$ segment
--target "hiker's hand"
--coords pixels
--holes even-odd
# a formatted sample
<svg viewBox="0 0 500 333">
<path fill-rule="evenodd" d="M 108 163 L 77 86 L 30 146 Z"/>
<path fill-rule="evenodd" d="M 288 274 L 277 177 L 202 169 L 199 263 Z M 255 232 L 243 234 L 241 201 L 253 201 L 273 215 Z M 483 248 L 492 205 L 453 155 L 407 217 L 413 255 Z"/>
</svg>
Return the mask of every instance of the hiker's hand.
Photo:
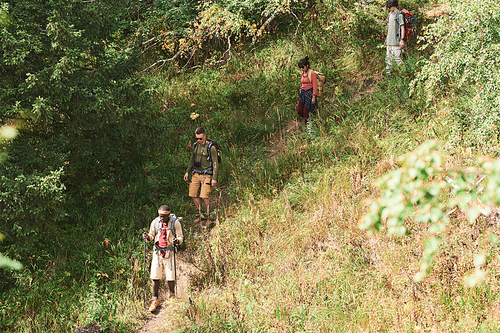
<svg viewBox="0 0 500 333">
<path fill-rule="evenodd" d="M 173 245 L 178 245 L 179 244 L 179 240 L 176 238 L 174 238 L 173 241 Z"/>
<path fill-rule="evenodd" d="M 404 48 L 404 42 L 403 38 L 400 42 L 399 46 L 402 48 Z"/>
<path fill-rule="evenodd" d="M 311 103 L 314 104 L 316 104 L 316 96 L 313 95 Z"/>
<path fill-rule="evenodd" d="M 146 232 L 145 231 L 142 235 L 144 240 L 149 240 L 149 234 Z"/>
<path fill-rule="evenodd" d="M 216 180 L 212 180 L 211 182 L 211 186 L 213 187 L 216 186 L 217 182 Z"/>
<path fill-rule="evenodd" d="M 188 173 L 186 172 L 184 176 L 184 181 L 188 181 Z"/>
</svg>

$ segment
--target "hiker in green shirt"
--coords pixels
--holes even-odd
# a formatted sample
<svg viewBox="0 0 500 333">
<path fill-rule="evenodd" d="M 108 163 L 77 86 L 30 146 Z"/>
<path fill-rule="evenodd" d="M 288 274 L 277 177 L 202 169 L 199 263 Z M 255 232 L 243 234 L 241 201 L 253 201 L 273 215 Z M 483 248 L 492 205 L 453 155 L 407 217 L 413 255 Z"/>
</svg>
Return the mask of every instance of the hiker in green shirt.
<svg viewBox="0 0 500 333">
<path fill-rule="evenodd" d="M 404 25 L 404 19 L 400 12 L 398 8 L 398 0 L 386 0 L 386 8 L 389 12 L 388 23 L 388 31 L 386 39 L 385 44 L 387 48 L 386 57 L 386 72 L 388 75 L 391 74 L 392 66 L 395 61 L 399 66 L 403 64 L 401 57 L 401 53 L 404 46 L 404 36 L 405 32 Z"/>
<path fill-rule="evenodd" d="M 194 224 L 200 222 L 204 217 L 202 209 L 202 200 L 207 214 L 206 218 L 208 223 L 210 211 L 210 201 L 209 196 L 212 187 L 216 186 L 218 178 L 218 171 L 219 167 L 217 149 L 207 137 L 205 131 L 201 126 L 195 130 L 195 136 L 197 141 L 194 145 L 193 150 L 188 167 L 184 176 L 184 181 L 188 181 L 190 171 L 192 174 L 191 182 L 189 186 L 189 195 L 193 200 L 198 212 L 198 217 L 194 220 Z M 202 221 L 202 228 L 207 226 Z"/>
</svg>

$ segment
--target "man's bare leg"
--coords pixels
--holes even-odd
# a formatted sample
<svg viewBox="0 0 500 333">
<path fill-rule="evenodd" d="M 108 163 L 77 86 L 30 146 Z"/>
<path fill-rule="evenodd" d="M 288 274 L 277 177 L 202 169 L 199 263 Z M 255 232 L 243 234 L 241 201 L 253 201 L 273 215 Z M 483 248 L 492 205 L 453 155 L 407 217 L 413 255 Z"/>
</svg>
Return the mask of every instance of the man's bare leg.
<svg viewBox="0 0 500 333">
<path fill-rule="evenodd" d="M 174 298 L 175 296 L 175 281 L 168 281 L 169 293 L 169 298 Z"/>
<path fill-rule="evenodd" d="M 209 198 L 203 198 L 203 200 L 207 214 L 206 216 L 206 220 L 202 221 L 202 227 L 204 227 L 204 228 L 209 226 L 211 222 L 210 221 L 210 202 Z"/>
<path fill-rule="evenodd" d="M 201 221 L 202 217 L 202 211 L 201 213 L 202 204 L 201 199 L 198 197 L 194 197 L 192 198 L 197 210 L 198 210 L 198 216 L 194 221 L 194 223 L 197 223 Z"/>
<path fill-rule="evenodd" d="M 208 216 L 210 213 L 210 199 L 208 198 L 203 198 L 204 203 L 207 214 Z"/>
</svg>

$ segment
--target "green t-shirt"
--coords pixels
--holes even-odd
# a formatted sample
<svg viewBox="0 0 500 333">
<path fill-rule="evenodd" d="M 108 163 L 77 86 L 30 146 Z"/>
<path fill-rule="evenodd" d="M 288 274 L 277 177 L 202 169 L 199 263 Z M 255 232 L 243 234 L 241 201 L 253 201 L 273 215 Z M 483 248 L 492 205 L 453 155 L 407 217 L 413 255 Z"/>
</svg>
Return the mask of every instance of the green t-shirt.
<svg viewBox="0 0 500 333">
<path fill-rule="evenodd" d="M 399 32 L 400 35 L 400 26 L 405 24 L 404 23 L 403 15 L 398 15 L 397 20 L 398 18 L 399 25 L 396 25 L 396 15 L 400 12 L 398 11 L 389 14 L 388 23 L 388 30 L 386 42 L 387 45 L 395 46 L 399 45 L 400 41 L 397 36 Z M 396 30 L 396 27 L 398 27 L 399 31 Z"/>
<path fill-rule="evenodd" d="M 210 152 L 210 158 L 209 160 L 208 149 L 209 143 L 207 139 L 204 144 L 199 144 L 197 143 L 193 150 L 189 164 L 187 168 L 186 172 L 192 172 L 194 167 L 195 163 L 199 162 L 200 166 L 194 168 L 194 170 L 201 172 L 207 169 L 211 166 L 213 167 L 213 172 L 212 179 L 218 181 L 218 161 L 217 152 L 216 148 L 212 145 Z"/>
</svg>

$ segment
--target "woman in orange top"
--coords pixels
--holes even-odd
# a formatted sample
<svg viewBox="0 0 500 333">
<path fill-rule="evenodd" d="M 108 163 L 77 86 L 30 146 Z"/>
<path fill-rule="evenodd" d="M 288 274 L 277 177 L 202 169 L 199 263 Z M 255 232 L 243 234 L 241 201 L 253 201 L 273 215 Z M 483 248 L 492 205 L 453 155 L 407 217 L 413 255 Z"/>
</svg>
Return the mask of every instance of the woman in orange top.
<svg viewBox="0 0 500 333">
<path fill-rule="evenodd" d="M 297 109 L 297 113 L 304 118 L 304 123 L 307 124 L 310 112 L 314 113 L 318 106 L 316 99 L 317 91 L 317 82 L 316 73 L 310 69 L 309 65 L 309 58 L 306 56 L 305 58 L 300 60 L 298 64 L 299 68 L 301 68 L 301 78 L 300 95 Z"/>
</svg>

